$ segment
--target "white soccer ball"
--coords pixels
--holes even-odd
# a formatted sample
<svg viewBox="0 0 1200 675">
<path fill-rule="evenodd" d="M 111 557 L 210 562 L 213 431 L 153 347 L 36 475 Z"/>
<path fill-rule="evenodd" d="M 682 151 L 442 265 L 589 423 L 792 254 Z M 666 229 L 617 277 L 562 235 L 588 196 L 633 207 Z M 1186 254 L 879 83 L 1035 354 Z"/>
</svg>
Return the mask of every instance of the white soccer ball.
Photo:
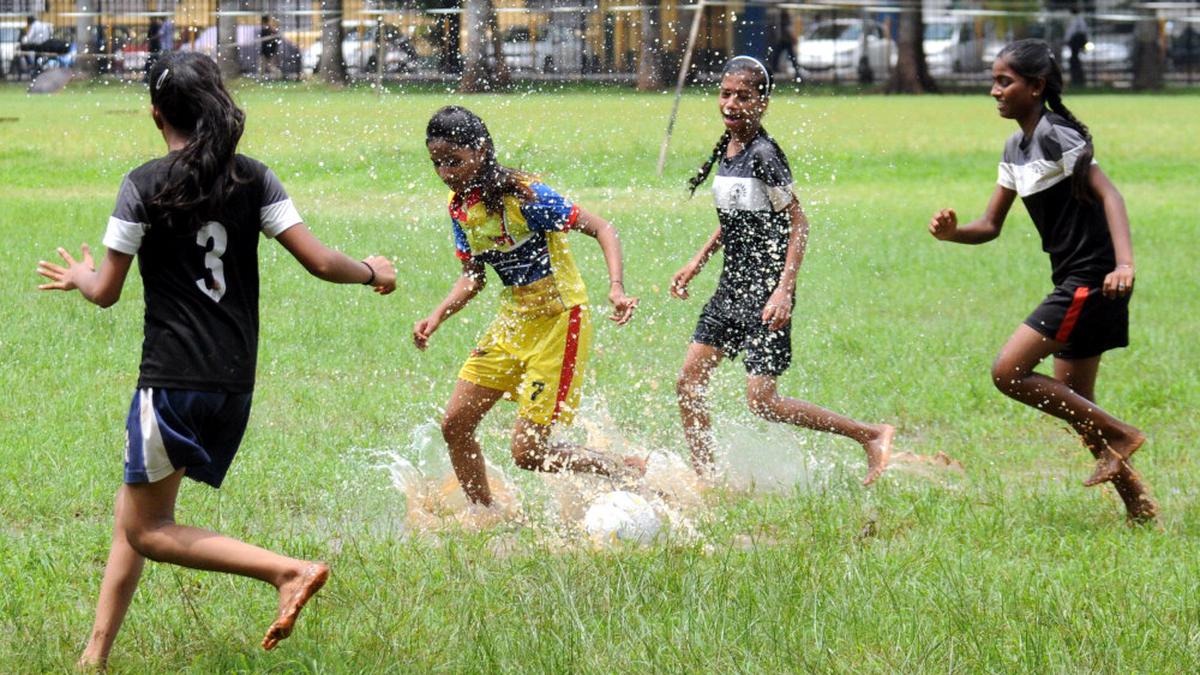
<svg viewBox="0 0 1200 675">
<path fill-rule="evenodd" d="M 596 544 L 605 545 L 620 542 L 625 543 L 648 544 L 655 538 L 661 528 L 661 521 L 649 502 L 637 494 L 626 491 L 614 491 L 600 496 L 593 500 L 585 514 L 583 521 L 584 528 Z"/>
</svg>

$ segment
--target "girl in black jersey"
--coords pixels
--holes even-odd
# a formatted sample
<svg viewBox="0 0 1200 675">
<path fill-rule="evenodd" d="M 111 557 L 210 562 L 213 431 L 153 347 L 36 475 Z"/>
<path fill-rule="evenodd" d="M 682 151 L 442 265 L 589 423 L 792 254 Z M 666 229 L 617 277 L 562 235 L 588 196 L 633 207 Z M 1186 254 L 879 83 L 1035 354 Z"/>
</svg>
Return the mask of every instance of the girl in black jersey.
<svg viewBox="0 0 1200 675">
<path fill-rule="evenodd" d="M 808 223 L 793 192 L 791 174 L 785 155 L 761 125 L 773 83 L 763 63 L 744 55 L 730 60 L 723 69 L 718 103 L 726 128 L 709 159 L 690 182 L 692 192 L 705 181 L 715 163 L 719 166 L 713 188 L 720 225 L 692 259 L 674 275 L 670 293 L 680 299 L 688 299 L 687 286 L 719 248 L 725 247 L 724 262 L 717 291 L 703 309 L 677 383 L 677 394 L 685 433 L 697 472 L 707 477 L 713 469 L 713 442 L 704 393 L 712 372 L 724 357 L 734 358 L 741 351 L 748 375 L 747 398 L 751 411 L 766 419 L 836 433 L 859 441 L 867 455 L 868 471 L 863 483 L 868 486 L 887 468 L 894 428 L 885 424 L 864 424 L 801 400 L 779 396 L 776 381 L 791 362 L 790 328 L 796 278 L 807 242 Z"/>
<path fill-rule="evenodd" d="M 41 261 L 37 271 L 49 280 L 41 290 L 78 290 L 86 299 L 104 308 L 115 303 L 136 254 L 145 294 L 145 337 L 138 384 L 128 416 L 124 484 L 117 492 L 112 543 L 103 578 L 93 631 L 79 664 L 103 668 L 135 590 L 146 559 L 252 577 L 274 585 L 279 591 L 279 612 L 261 644 L 267 650 L 289 635 L 302 605 L 324 584 L 330 570 L 323 564 L 294 559 L 204 530 L 174 523 L 176 495 L 184 475 L 219 488 L 247 424 L 253 388 L 258 331 L 258 284 L 257 249 L 260 234 L 277 239 L 309 272 L 329 282 L 369 284 L 382 294 L 395 289 L 395 270 L 388 260 L 376 256 L 359 262 L 324 246 L 306 229 L 275 175 L 259 162 L 235 153 L 245 119 L 223 86 L 216 64 L 206 56 L 182 51 L 165 57 L 151 68 L 149 78 L 153 120 L 161 132 L 169 153 L 133 170 L 125 177 L 103 241 L 108 251 L 98 271 L 86 243 L 80 262 L 59 247 L 64 266 Z"/>
<path fill-rule="evenodd" d="M 1020 128 L 1006 143 L 997 186 L 982 218 L 959 228 L 955 211 L 945 208 L 934 215 L 928 228 L 936 239 L 974 245 L 996 239 L 1014 199 L 1020 195 L 1041 237 L 1044 250 L 1050 255 L 1054 290 L 1017 329 L 997 357 L 992 369 L 994 384 L 1006 395 L 1065 421 L 1074 428 L 1097 459 L 1096 468 L 1084 485 L 1113 481 L 1133 520 L 1154 519 L 1156 508 L 1128 460 L 1145 440 L 1140 431 L 1096 406 L 1094 388 L 1102 352 L 1128 344 L 1128 305 L 1134 282 L 1134 265 L 1128 216 L 1121 195 L 1094 161 L 1089 130 L 1062 104 L 1062 73 L 1047 44 L 1038 40 L 1023 40 L 1006 46 L 994 61 L 992 94 L 1001 116 L 1015 120 Z M 1054 354 L 1054 378 L 1033 372 L 1035 367 L 1048 355 Z"/>
</svg>

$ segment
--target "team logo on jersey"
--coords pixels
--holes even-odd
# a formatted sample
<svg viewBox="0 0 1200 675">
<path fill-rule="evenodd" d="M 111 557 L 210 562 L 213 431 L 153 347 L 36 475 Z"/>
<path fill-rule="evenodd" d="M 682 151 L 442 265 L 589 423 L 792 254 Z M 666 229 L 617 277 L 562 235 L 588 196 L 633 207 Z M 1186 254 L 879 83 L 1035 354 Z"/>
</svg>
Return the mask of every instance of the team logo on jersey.
<svg viewBox="0 0 1200 675">
<path fill-rule="evenodd" d="M 746 194 L 746 185 L 740 182 L 736 182 L 729 189 L 727 197 L 732 208 L 736 208 L 740 207 Z"/>
</svg>

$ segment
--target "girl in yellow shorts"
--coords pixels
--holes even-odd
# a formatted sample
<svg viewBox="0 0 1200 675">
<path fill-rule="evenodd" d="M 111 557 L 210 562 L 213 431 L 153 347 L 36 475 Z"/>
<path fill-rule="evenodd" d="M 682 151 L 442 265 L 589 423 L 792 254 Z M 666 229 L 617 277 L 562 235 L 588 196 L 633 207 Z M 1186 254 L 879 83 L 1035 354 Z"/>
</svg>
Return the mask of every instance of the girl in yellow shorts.
<svg viewBox="0 0 1200 675">
<path fill-rule="evenodd" d="M 548 442 L 553 424 L 570 424 L 577 406 L 592 332 L 585 288 L 566 241 L 567 232 L 575 229 L 596 239 L 603 251 L 610 277 L 611 319 L 621 326 L 628 322 L 638 301 L 623 291 L 621 247 L 616 231 L 608 222 L 583 210 L 530 175 L 498 164 L 489 132 L 480 117 L 460 106 L 446 106 L 435 113 L 428 124 L 425 138 L 436 172 L 452 191 L 449 206 L 457 255 L 463 272 L 444 300 L 425 318 L 414 324 L 413 340 L 422 351 L 442 322 L 465 306 L 485 285 L 485 264 L 491 265 L 505 287 L 500 312 L 460 371 L 441 426 L 456 474 L 470 502 L 490 507 L 491 499 L 483 456 L 474 432 L 484 416 L 503 396 L 515 400 L 519 407 L 510 450 L 517 465 L 527 470 L 554 472 L 566 470 L 613 476 L 645 469 L 641 461 L 629 456 L 622 464 L 595 452 L 566 443 Z"/>
</svg>

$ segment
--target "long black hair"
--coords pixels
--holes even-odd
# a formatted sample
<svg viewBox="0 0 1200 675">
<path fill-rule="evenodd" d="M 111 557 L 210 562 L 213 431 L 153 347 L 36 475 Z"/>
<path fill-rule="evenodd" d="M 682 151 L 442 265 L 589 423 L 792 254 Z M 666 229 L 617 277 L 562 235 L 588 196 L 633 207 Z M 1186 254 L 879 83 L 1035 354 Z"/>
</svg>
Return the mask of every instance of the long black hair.
<svg viewBox="0 0 1200 675">
<path fill-rule="evenodd" d="M 239 184 L 245 182 L 236 172 L 235 152 L 244 130 L 244 113 L 237 106 L 223 84 L 217 64 L 208 56 L 193 52 L 171 52 L 152 65 L 148 76 L 151 101 L 164 121 L 188 137 L 186 145 L 171 160 L 166 180 L 159 192 L 151 197 L 149 204 L 163 212 L 169 228 L 183 234 L 193 233 L 204 222 L 217 214 Z"/>
<path fill-rule="evenodd" d="M 496 158 L 494 145 L 489 131 L 481 118 L 466 108 L 459 106 L 445 106 L 434 113 L 426 127 L 426 143 L 438 140 L 460 147 L 484 151 L 484 160 L 473 186 L 480 191 L 481 199 L 487 212 L 497 214 L 503 212 L 503 197 L 507 195 L 515 196 L 525 202 L 533 201 L 535 196 L 528 184 L 532 176 L 525 172 L 500 165 Z"/>
<path fill-rule="evenodd" d="M 1063 83 L 1062 71 L 1048 44 L 1040 39 L 1025 39 L 1008 44 L 997 54 L 997 59 L 1002 59 L 1020 76 L 1028 82 L 1042 80 L 1044 84 L 1043 95 L 1045 106 L 1062 117 L 1084 137 L 1085 147 L 1077 158 L 1072 171 L 1072 195 L 1083 201 L 1091 201 L 1093 196 L 1089 184 L 1089 173 L 1094 154 L 1092 138 L 1088 127 L 1071 112 L 1062 101 Z"/>
<path fill-rule="evenodd" d="M 746 74 L 751 78 L 747 81 L 754 86 L 762 98 L 769 99 L 774 87 L 773 77 L 762 62 L 750 56 L 735 56 L 724 64 L 721 75 L 722 79 L 729 74 L 738 73 Z M 727 129 L 719 139 L 709 157 L 699 169 L 696 175 L 688 180 L 689 191 L 692 195 L 698 187 L 705 182 L 711 171 L 713 166 L 726 151 L 731 139 L 731 134 Z M 760 128 L 760 134 L 765 131 Z"/>
</svg>

